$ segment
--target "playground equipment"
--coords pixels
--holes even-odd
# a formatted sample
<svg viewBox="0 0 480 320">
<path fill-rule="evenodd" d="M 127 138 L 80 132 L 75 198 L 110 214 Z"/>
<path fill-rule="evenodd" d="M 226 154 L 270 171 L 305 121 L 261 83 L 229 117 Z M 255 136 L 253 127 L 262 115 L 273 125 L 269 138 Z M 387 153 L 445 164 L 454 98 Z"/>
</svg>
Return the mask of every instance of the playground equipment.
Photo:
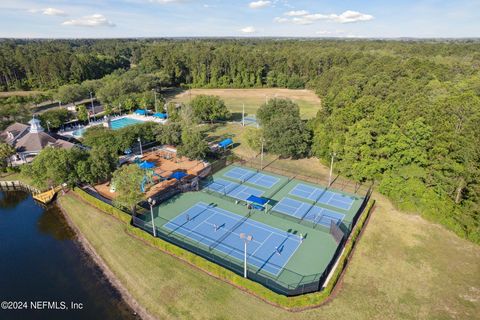
<svg viewBox="0 0 480 320">
<path fill-rule="evenodd" d="M 159 182 L 165 179 L 154 171 L 155 165 L 153 162 L 144 161 L 140 163 L 138 163 L 138 164 L 140 168 L 144 170 L 145 173 L 140 186 L 142 192 L 145 193 L 146 191 L 145 187 L 149 184 L 151 185 L 155 184 L 154 177 L 157 177 Z"/>
</svg>

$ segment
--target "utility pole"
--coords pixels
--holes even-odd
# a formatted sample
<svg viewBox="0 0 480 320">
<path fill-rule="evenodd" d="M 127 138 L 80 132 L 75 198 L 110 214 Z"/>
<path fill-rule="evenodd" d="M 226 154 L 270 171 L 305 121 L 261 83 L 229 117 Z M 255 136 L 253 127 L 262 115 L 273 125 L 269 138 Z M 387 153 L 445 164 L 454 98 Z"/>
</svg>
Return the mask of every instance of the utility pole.
<svg viewBox="0 0 480 320">
<path fill-rule="evenodd" d="M 329 175 L 329 181 L 328 185 L 330 188 L 332 181 L 332 175 L 333 169 L 334 159 L 336 155 L 335 151 L 334 153 L 333 151 L 331 154 L 330 152 L 331 158 L 330 170 Z"/>
<path fill-rule="evenodd" d="M 89 91 L 90 95 L 91 104 L 94 120 L 95 121 L 96 121 L 95 110 L 95 109 L 93 101 L 92 93 L 93 92 Z"/>
<path fill-rule="evenodd" d="M 139 142 L 140 152 L 141 157 L 143 157 L 143 153 L 142 146 L 141 138 L 139 136 L 137 140 Z"/>
<path fill-rule="evenodd" d="M 159 112 L 157 110 L 157 94 L 156 89 L 152 89 L 152 90 L 154 93 L 154 99 L 155 113 Z"/>
<path fill-rule="evenodd" d="M 245 106 L 243 103 L 242 116 L 242 126 L 245 126 Z"/>
</svg>

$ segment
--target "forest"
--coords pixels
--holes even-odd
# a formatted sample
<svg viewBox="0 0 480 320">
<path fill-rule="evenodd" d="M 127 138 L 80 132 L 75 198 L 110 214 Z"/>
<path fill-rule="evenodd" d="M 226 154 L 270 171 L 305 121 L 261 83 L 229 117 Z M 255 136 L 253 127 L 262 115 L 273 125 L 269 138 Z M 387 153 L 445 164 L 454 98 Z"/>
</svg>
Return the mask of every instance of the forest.
<svg viewBox="0 0 480 320">
<path fill-rule="evenodd" d="M 290 121 L 274 120 L 286 126 L 293 123 L 299 133 L 301 150 L 270 145 L 270 151 L 285 157 L 316 156 L 326 164 L 334 154 L 338 172 L 358 182 L 375 181 L 376 190 L 387 196 L 401 209 L 419 213 L 431 220 L 439 222 L 455 232 L 475 242 L 480 241 L 480 41 L 418 41 L 342 40 L 178 39 L 126 40 L 79 40 L 33 41 L 5 40 L 0 43 L 0 91 L 27 90 L 40 90 L 64 102 L 84 97 L 91 90 L 104 105 L 133 109 L 137 103 L 152 101 L 152 91 L 168 87 L 196 88 L 251 88 L 268 87 L 307 88 L 315 91 L 322 100 L 322 108 L 316 117 L 300 124 L 295 109 L 289 116 Z M 22 111 L 22 103 L 17 101 L 2 101 L 0 107 L 4 119 L 13 109 L 17 118 Z"/>
</svg>

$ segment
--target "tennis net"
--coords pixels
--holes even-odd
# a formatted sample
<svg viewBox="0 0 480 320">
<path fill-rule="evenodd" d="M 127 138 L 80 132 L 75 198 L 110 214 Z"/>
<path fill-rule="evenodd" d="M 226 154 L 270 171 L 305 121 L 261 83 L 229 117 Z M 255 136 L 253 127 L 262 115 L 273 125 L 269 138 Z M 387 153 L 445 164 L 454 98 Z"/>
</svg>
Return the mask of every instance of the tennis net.
<svg viewBox="0 0 480 320">
<path fill-rule="evenodd" d="M 212 244 L 209 247 L 210 252 L 212 250 L 222 242 L 248 219 L 251 215 L 250 211 L 249 213 L 240 220 L 230 229 L 223 235 Z"/>
</svg>

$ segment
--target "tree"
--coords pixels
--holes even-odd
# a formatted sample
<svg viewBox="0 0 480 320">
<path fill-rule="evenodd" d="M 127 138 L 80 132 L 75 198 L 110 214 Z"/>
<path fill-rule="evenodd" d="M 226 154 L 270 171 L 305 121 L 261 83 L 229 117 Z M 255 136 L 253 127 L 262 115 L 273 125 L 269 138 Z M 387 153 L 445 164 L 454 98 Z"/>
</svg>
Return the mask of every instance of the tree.
<svg viewBox="0 0 480 320">
<path fill-rule="evenodd" d="M 84 122 L 88 120 L 89 118 L 89 116 L 87 108 L 86 109 L 85 105 L 80 105 L 78 108 L 77 115 L 77 119 Z"/>
<path fill-rule="evenodd" d="M 84 160 L 89 156 L 85 152 L 75 148 L 69 150 L 51 147 L 47 147 L 41 151 L 39 155 L 35 157 L 31 164 L 24 166 L 21 170 L 25 170 L 28 175 L 31 176 L 35 185 L 42 188 L 59 185 L 63 183 L 66 183 L 72 186 L 81 181 L 77 174 L 76 166 L 79 161 Z"/>
<path fill-rule="evenodd" d="M 246 143 L 249 148 L 256 152 L 260 152 L 261 151 L 262 141 L 264 138 L 263 130 L 252 127 L 247 127 L 244 132 L 243 135 Z"/>
<path fill-rule="evenodd" d="M 15 155 L 16 151 L 14 147 L 9 144 L 4 142 L 0 142 L 0 155 L 2 172 L 9 164 L 9 160 L 11 156 Z"/>
<path fill-rule="evenodd" d="M 113 173 L 112 183 L 118 196 L 114 199 L 114 204 L 121 207 L 125 207 L 130 209 L 134 215 L 136 211 L 136 206 L 138 202 L 142 201 L 144 196 L 141 190 L 141 185 L 144 175 L 143 170 L 139 168 L 135 163 L 130 165 L 126 165 L 121 167 Z"/>
<path fill-rule="evenodd" d="M 56 109 L 54 110 L 50 110 L 45 112 L 40 115 L 40 119 L 43 127 L 45 128 L 56 129 L 60 128 L 63 124 L 69 120 L 71 116 L 71 114 L 68 110 L 64 109 Z"/>
<path fill-rule="evenodd" d="M 103 147 L 107 149 L 110 153 L 114 154 L 118 154 L 118 152 L 122 151 L 115 131 L 109 129 L 102 126 L 94 126 L 89 128 L 84 132 L 83 137 L 83 143 L 87 146 L 95 148 L 96 147 Z"/>
<path fill-rule="evenodd" d="M 185 156 L 190 159 L 195 159 L 200 160 L 204 159 L 208 151 L 208 145 L 203 136 L 201 132 L 197 129 L 188 128 L 184 129 L 181 136 L 182 144 L 178 148 L 178 152 L 180 156 Z"/>
<path fill-rule="evenodd" d="M 72 103 L 78 101 L 80 101 L 88 97 L 89 94 L 88 89 L 78 84 L 74 84 L 70 85 L 65 85 L 58 88 L 57 92 L 54 96 L 56 99 L 64 103 Z"/>
<path fill-rule="evenodd" d="M 218 96 L 204 95 L 199 95 L 192 99 L 190 104 L 196 117 L 204 121 L 209 121 L 212 123 L 217 120 L 225 120 L 229 118 L 230 114 L 223 100 L 221 100 Z"/>
<path fill-rule="evenodd" d="M 114 172 L 117 166 L 118 162 L 118 157 L 116 153 L 114 153 L 105 146 L 101 145 L 93 147 L 90 151 L 88 159 L 85 160 L 78 163 L 77 167 L 77 173 L 80 179 L 85 182 L 94 184 L 106 181 L 111 178 L 112 173 Z"/>
<path fill-rule="evenodd" d="M 304 122 L 300 119 L 300 115 L 298 106 L 290 100 L 282 99 L 273 99 L 260 107 L 257 113 L 257 118 L 261 123 L 263 130 L 263 135 L 265 139 L 265 145 L 268 150 L 283 157 L 299 157 L 307 154 L 309 149 L 310 134 L 306 127 Z"/>
<path fill-rule="evenodd" d="M 157 135 L 156 140 L 162 144 L 172 145 L 176 146 L 180 144 L 182 140 L 182 128 L 180 124 L 176 122 L 171 122 L 171 121 L 166 124 L 158 128 L 158 132 Z"/>
</svg>

